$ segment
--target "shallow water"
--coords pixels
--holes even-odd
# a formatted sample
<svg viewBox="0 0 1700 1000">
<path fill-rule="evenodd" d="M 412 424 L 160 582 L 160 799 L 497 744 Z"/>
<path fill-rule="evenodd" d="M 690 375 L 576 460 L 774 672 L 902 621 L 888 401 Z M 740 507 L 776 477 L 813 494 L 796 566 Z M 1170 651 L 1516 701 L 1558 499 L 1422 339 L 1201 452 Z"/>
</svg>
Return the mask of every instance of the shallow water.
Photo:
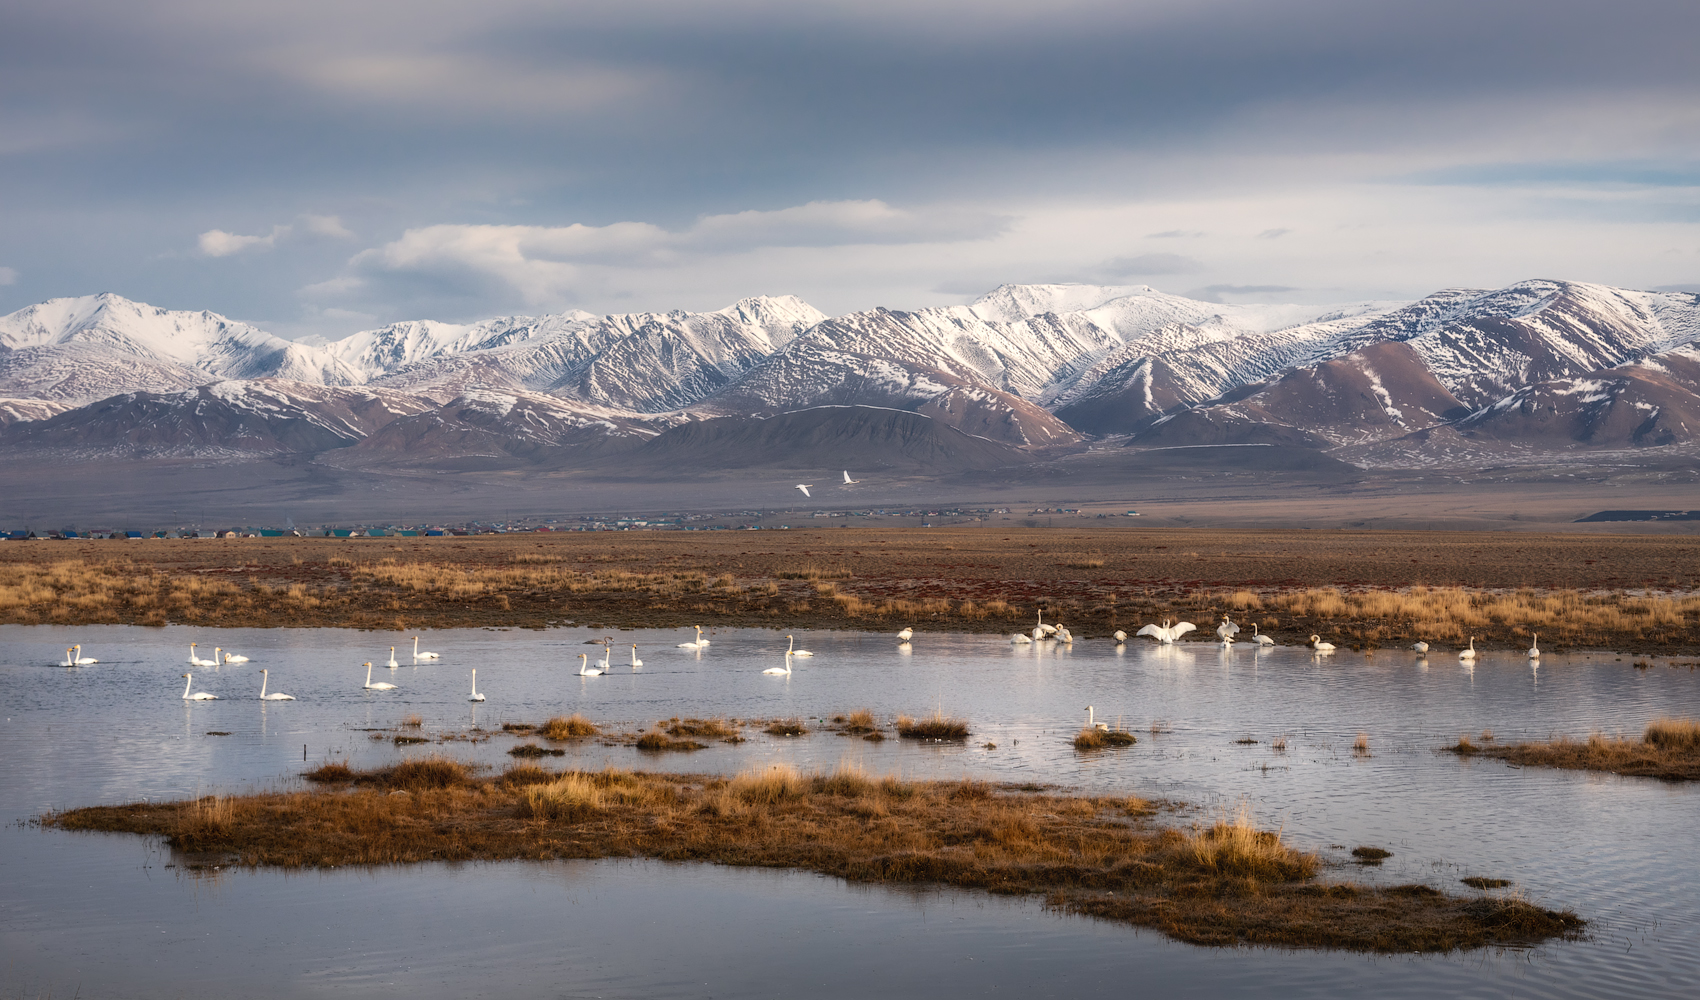
<svg viewBox="0 0 1700 1000">
<path fill-rule="evenodd" d="M 380 996 L 663 996 L 1060 994 L 1139 983 L 1179 997 L 1239 990 L 1328 997 L 1361 992 L 1410 996 L 1688 996 L 1700 977 L 1700 862 L 1691 850 L 1700 801 L 1688 786 L 1458 759 L 1435 749 L 1490 727 L 1501 740 L 1638 729 L 1656 714 L 1700 714 L 1700 674 L 1663 665 L 1640 671 L 1611 655 L 1547 656 L 1537 672 L 1520 656 L 1487 654 L 1470 670 L 1449 655 L 1339 653 L 1322 659 L 1301 648 L 1115 646 L 1104 640 L 1017 647 L 995 637 L 923 634 L 905 650 L 888 637 L 844 632 L 798 635 L 815 653 L 786 678 L 759 673 L 782 662 L 783 636 L 753 629 L 720 633 L 702 653 L 674 648 L 689 633 L 629 631 L 646 665 L 591 679 L 575 675 L 587 630 L 438 632 L 421 643 L 444 659 L 375 673 L 399 690 L 364 692 L 364 660 L 386 661 L 390 635 L 350 631 L 0 627 L 0 885 L 0 987 L 24 996 L 281 996 L 353 993 Z M 885 716 L 941 710 L 970 719 L 975 734 L 966 746 L 872 743 L 827 733 L 776 739 L 752 729 L 748 743 L 657 757 L 587 742 L 548 764 L 730 772 L 776 760 L 825 769 L 852 758 L 876 773 L 1039 781 L 1182 800 L 1205 819 L 1245 803 L 1261 821 L 1334 859 L 1360 843 L 1394 851 L 1382 869 L 1347 869 L 1335 877 L 1430 884 L 1453 892 L 1466 874 L 1509 878 L 1531 899 L 1575 909 L 1593 923 L 1591 940 L 1524 951 L 1402 958 L 1182 946 L 1150 932 L 1049 913 L 1034 901 L 857 886 L 811 875 L 644 862 L 512 863 L 283 874 L 266 870 L 189 874 L 156 841 L 44 831 L 18 823 L 53 807 L 285 785 L 309 762 L 345 756 L 361 767 L 437 752 L 505 767 L 514 737 L 398 748 L 364 733 L 419 713 L 431 738 L 573 712 L 634 728 L 673 715 L 816 718 L 864 706 Z M 1082 756 L 1068 745 L 1088 706 L 1141 735 L 1137 747 Z M 243 652 L 252 663 L 195 671 L 194 686 L 222 700 L 187 704 L 180 697 L 189 641 Z M 74 641 L 103 663 L 74 669 L 50 667 Z M 260 667 L 296 702 L 259 703 Z M 487 702 L 466 701 L 471 667 Z M 1370 755 L 1351 752 L 1358 732 L 1369 734 Z"/>
</svg>

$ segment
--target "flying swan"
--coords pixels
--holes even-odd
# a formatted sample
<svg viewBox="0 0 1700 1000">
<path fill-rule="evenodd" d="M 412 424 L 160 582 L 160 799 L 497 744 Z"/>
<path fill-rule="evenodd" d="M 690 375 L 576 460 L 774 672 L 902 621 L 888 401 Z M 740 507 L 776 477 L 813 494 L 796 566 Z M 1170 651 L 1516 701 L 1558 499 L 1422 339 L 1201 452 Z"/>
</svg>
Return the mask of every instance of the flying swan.
<svg viewBox="0 0 1700 1000">
<path fill-rule="evenodd" d="M 371 677 L 373 666 L 372 661 L 367 661 L 363 665 L 367 667 L 368 671 L 364 688 L 379 691 L 396 689 L 397 685 L 386 682 L 372 682 Z"/>
<path fill-rule="evenodd" d="M 861 482 L 860 480 L 855 480 L 850 477 L 846 469 L 843 473 L 843 485 L 848 485 L 857 484 Z"/>
<path fill-rule="evenodd" d="M 815 484 L 798 484 L 794 487 L 799 490 L 807 497 L 812 497 L 808 490 Z"/>
<path fill-rule="evenodd" d="M 186 673 L 182 675 L 186 680 L 185 690 L 182 696 L 183 700 L 199 701 L 210 700 L 217 700 L 217 696 L 211 694 L 206 692 L 200 692 L 190 693 L 190 688 L 192 685 L 192 677 L 190 673 Z"/>
<path fill-rule="evenodd" d="M 418 646 L 420 640 L 420 636 L 415 636 L 413 657 L 416 660 L 433 660 L 441 658 L 438 653 L 426 651 L 419 651 Z"/>
<path fill-rule="evenodd" d="M 268 694 L 266 690 L 268 679 L 268 671 L 262 668 L 262 689 L 260 695 L 260 700 L 271 701 L 296 700 L 293 696 L 282 693 L 272 693 Z"/>
</svg>

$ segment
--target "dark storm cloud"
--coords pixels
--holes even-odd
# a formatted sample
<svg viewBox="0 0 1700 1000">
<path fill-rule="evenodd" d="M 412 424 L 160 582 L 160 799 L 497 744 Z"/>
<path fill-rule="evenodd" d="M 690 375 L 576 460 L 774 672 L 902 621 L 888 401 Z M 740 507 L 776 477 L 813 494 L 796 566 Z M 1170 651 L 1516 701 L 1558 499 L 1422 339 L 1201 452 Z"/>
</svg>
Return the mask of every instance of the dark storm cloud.
<svg viewBox="0 0 1700 1000">
<path fill-rule="evenodd" d="M 172 304 L 275 317 L 292 309 L 296 289 L 336 278 L 351 254 L 337 239 L 298 239 L 304 218 L 335 217 L 373 254 L 428 226 L 649 226 L 680 234 L 722 216 L 760 226 L 811 204 L 883 204 L 927 221 L 915 237 L 898 228 L 880 239 L 980 239 L 1009 229 L 999 205 L 1024 198 L 1137 198 L 1166 184 L 1205 190 L 1294 169 L 1259 158 L 1281 154 L 1349 159 L 1414 142 L 1442 152 L 1424 184 L 1515 170 L 1495 142 L 1530 125 L 1531 107 L 1561 123 L 1569 106 L 1638 99 L 1652 117 L 1696 93 L 1693 1 L 1365 4 L 1358 0 L 1024 3 L 387 2 L 244 5 L 197 0 L 28 2 L 9 6 L 0 27 L 0 208 L 0 266 L 20 276 L 0 290 L 0 307 L 109 287 Z M 866 232 L 827 225 L 809 246 L 869 243 Z M 767 239 L 727 223 L 727 253 Z M 1165 175 L 1152 164 L 1183 155 L 1207 164 Z M 972 208 L 912 209 L 912 205 L 971 199 Z M 1659 167 L 1676 178 L 1693 176 L 1692 163 Z M 1184 222 L 1157 235 L 1204 235 Z"/>
</svg>

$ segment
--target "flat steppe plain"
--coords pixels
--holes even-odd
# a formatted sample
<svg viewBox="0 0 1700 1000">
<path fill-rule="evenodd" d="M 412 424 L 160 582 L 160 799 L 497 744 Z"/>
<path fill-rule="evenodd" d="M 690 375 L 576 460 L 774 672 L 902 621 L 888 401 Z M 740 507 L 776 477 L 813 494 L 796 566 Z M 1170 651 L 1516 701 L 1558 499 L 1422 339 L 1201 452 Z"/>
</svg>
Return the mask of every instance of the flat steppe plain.
<svg viewBox="0 0 1700 1000">
<path fill-rule="evenodd" d="M 1027 527 L 1018 521 L 955 527 L 801 527 L 790 530 L 574 532 L 411 538 L 309 538 L 27 542 L 0 544 L 0 622 L 16 623 L 335 627 L 400 630 L 458 627 L 717 627 L 1004 632 L 1031 631 L 1039 612 L 1081 637 L 1100 638 L 1170 616 L 1201 626 L 1188 640 L 1214 642 L 1214 625 L 1228 615 L 1249 634 L 1253 624 L 1283 644 L 1302 644 L 1314 633 L 1344 649 L 1408 644 L 1421 637 L 1445 652 L 1475 636 L 1477 649 L 1526 649 L 1538 631 L 1543 649 L 1601 648 L 1679 656 L 1700 654 L 1700 539 L 1689 535 L 1459 531 L 1273 530 L 1139 526 L 1104 519 L 1056 518 L 1053 527 Z"/>
</svg>

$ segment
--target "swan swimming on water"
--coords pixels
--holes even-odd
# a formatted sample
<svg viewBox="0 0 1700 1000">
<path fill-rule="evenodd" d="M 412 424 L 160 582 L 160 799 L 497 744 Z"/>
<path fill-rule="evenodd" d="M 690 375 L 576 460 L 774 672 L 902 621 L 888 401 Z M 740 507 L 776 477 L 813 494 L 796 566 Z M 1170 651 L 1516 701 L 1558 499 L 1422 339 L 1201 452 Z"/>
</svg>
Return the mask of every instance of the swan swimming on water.
<svg viewBox="0 0 1700 1000">
<path fill-rule="evenodd" d="M 226 664 L 236 664 L 250 662 L 250 658 L 245 656 L 232 654 L 227 652 L 223 654 L 223 662 Z"/>
<path fill-rule="evenodd" d="M 578 675 L 583 676 L 592 677 L 602 675 L 603 670 L 598 667 L 594 668 L 590 667 L 587 654 L 581 653 L 581 668 Z"/>
<path fill-rule="evenodd" d="M 1032 644 L 1033 639 L 1024 633 L 1014 633 L 1010 640 L 1012 644 Z"/>
<path fill-rule="evenodd" d="M 1528 658 L 1532 660 L 1539 659 L 1542 654 L 1538 647 L 1538 633 L 1534 633 L 1531 646 L 1527 654 Z M 83 662 L 81 659 L 77 662 Z"/>
<path fill-rule="evenodd" d="M 468 700 L 472 702 L 481 702 L 485 701 L 485 696 L 477 691 L 476 686 L 476 669 L 471 670 L 471 692 Z"/>
<path fill-rule="evenodd" d="M 794 649 L 794 637 L 790 635 L 787 636 L 789 642 L 786 656 L 811 657 L 814 655 L 811 651 Z"/>
<path fill-rule="evenodd" d="M 199 701 L 210 700 L 217 700 L 217 696 L 211 694 L 206 692 L 200 692 L 190 693 L 190 688 L 192 685 L 192 677 L 190 673 L 186 673 L 182 675 L 186 680 L 185 690 L 182 696 L 183 700 Z"/>
<path fill-rule="evenodd" d="M 697 640 L 677 644 L 677 648 L 686 648 L 699 649 L 706 646 L 710 643 L 702 637 L 702 629 L 700 625 L 694 627 L 697 633 Z"/>
<path fill-rule="evenodd" d="M 901 643 L 909 643 L 913 636 L 913 629 L 906 626 L 903 630 L 896 634 Z"/>
<path fill-rule="evenodd" d="M 633 670 L 643 666 L 643 661 L 637 657 L 637 646 L 634 642 L 631 646 L 631 666 Z"/>
<path fill-rule="evenodd" d="M 268 678 L 268 671 L 262 668 L 262 689 L 260 695 L 260 700 L 273 701 L 296 700 L 293 696 L 282 693 L 267 693 L 266 689 Z"/>
<path fill-rule="evenodd" d="M 73 649 L 68 647 L 66 650 L 65 660 L 57 665 L 65 667 L 73 667 L 77 665 L 73 656 Z"/>
<path fill-rule="evenodd" d="M 420 636 L 414 636 L 414 645 L 413 658 L 416 660 L 434 660 L 440 658 L 438 653 L 426 651 L 419 651 L 418 646 L 420 640 Z"/>
<path fill-rule="evenodd" d="M 385 664 L 388 668 L 395 669 L 399 668 L 400 665 L 395 656 L 395 646 L 389 647 L 390 655 L 388 662 Z"/>
<path fill-rule="evenodd" d="M 787 653 L 784 663 L 784 667 L 772 667 L 764 669 L 762 673 L 768 675 L 789 675 L 792 673 L 791 666 L 791 654 Z"/>
<path fill-rule="evenodd" d="M 1252 641 L 1260 647 L 1271 647 L 1275 645 L 1274 640 L 1270 637 L 1260 633 L 1258 625 L 1254 622 Z"/>
<path fill-rule="evenodd" d="M 217 666 L 216 662 L 199 658 L 196 652 L 197 643 L 190 643 L 190 653 L 188 662 L 193 666 Z"/>
<path fill-rule="evenodd" d="M 1458 655 L 1461 660 L 1472 660 L 1476 658 L 1477 654 L 1473 647 L 1473 635 L 1469 637 L 1469 645 L 1465 650 L 1461 650 Z"/>
<path fill-rule="evenodd" d="M 83 657 L 81 654 L 82 645 L 78 644 L 74 647 L 75 655 L 73 659 L 74 664 L 81 665 L 94 664 L 100 662 L 96 659 L 91 657 Z"/>
<path fill-rule="evenodd" d="M 373 668 L 372 661 L 368 661 L 363 664 L 367 667 L 368 671 L 366 678 L 365 688 L 371 690 L 393 690 L 397 688 L 395 684 L 384 682 L 372 682 L 371 675 Z"/>
<path fill-rule="evenodd" d="M 1318 635 L 1314 634 L 1310 636 L 1310 642 L 1313 648 L 1318 652 L 1333 652 L 1336 648 L 1334 644 L 1322 641 Z"/>
</svg>

